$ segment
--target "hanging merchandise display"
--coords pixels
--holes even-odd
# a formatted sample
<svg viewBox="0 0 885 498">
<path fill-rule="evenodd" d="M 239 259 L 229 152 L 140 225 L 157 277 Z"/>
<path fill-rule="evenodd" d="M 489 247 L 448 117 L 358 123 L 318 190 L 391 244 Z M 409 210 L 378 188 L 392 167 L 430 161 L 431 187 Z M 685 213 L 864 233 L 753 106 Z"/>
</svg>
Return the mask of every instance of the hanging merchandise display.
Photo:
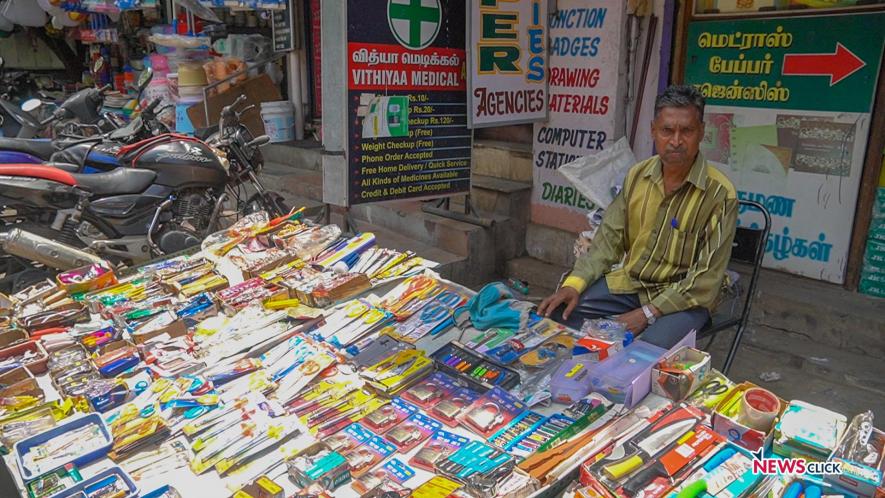
<svg viewBox="0 0 885 498">
<path fill-rule="evenodd" d="M 788 400 L 749 382 L 735 383 L 710 367 L 710 355 L 693 348 L 693 336 L 667 352 L 602 320 L 588 321 L 581 331 L 568 329 L 536 314 L 501 284 L 490 284 L 477 293 L 440 277 L 433 263 L 413 253 L 379 248 L 372 233 L 350 234 L 291 215 L 273 219 L 261 211 L 205 238 L 199 250 L 126 269 L 96 263 L 65 272 L 2 299 L 3 336 L 12 342 L 0 350 L 0 442 L 24 496 L 226 496 L 421 496 L 494 497 L 533 496 L 578 475 L 574 493 L 583 497 L 795 496 L 798 492 L 869 498 L 881 492 L 885 438 L 869 412 L 851 418 L 800 400 Z M 797 475 L 776 472 L 783 461 L 799 462 L 817 473 Z"/>
</svg>

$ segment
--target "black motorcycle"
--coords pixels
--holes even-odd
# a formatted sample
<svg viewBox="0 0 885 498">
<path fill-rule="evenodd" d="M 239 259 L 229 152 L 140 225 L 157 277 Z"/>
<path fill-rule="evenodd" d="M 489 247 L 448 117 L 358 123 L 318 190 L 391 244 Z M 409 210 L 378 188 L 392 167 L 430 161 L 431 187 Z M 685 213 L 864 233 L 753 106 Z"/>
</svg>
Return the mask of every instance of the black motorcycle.
<svg viewBox="0 0 885 498">
<path fill-rule="evenodd" d="M 262 162 L 259 147 L 269 141 L 267 136 L 252 138 L 240 123 L 237 108 L 246 100 L 244 96 L 222 110 L 218 131 L 209 136 L 206 142 L 186 136 L 165 134 L 117 148 L 116 155 L 123 166 L 106 173 L 80 174 L 45 165 L 0 165 L 0 205 L 7 207 L 0 216 L 0 248 L 4 253 L 0 292 L 12 291 L 52 274 L 48 268 L 67 269 L 93 261 L 96 255 L 111 261 L 133 264 L 199 245 L 205 236 L 215 230 L 224 207 L 233 195 L 239 213 L 261 208 L 276 217 L 284 214 L 278 195 L 266 190 L 256 176 Z M 244 184 L 251 184 L 257 194 L 245 201 L 240 199 Z"/>
</svg>

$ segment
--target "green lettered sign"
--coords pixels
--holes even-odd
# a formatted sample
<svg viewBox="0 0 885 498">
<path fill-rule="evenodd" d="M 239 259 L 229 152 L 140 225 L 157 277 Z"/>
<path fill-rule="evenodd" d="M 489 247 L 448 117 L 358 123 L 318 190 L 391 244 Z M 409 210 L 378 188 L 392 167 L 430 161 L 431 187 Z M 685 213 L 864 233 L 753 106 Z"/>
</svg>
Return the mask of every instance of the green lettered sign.
<svg viewBox="0 0 885 498">
<path fill-rule="evenodd" d="M 707 98 L 707 103 L 715 105 L 785 109 L 855 112 L 869 113 L 881 61 L 885 28 L 885 13 L 871 13 L 770 19 L 697 21 L 690 24 L 685 74 L 685 82 L 699 87 Z"/>
</svg>

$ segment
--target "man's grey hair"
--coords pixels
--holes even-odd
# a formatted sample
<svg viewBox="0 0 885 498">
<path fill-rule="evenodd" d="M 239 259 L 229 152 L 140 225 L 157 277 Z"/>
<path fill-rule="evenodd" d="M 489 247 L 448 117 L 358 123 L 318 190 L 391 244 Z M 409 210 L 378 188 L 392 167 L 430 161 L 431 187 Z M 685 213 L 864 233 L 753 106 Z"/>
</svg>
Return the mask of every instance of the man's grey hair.
<svg viewBox="0 0 885 498">
<path fill-rule="evenodd" d="M 689 85 L 672 85 L 668 87 L 656 98 L 654 112 L 654 118 L 657 118 L 661 110 L 666 107 L 692 107 L 696 108 L 699 114 L 699 118 L 703 123 L 704 115 L 705 99 L 702 93 L 696 87 Z"/>
</svg>

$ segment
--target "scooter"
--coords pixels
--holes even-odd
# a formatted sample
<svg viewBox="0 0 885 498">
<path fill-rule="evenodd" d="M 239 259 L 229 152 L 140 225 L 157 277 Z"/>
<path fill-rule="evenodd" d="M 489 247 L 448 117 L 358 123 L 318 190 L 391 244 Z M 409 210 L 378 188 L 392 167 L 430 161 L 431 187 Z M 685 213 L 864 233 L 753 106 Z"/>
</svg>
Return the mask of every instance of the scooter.
<svg viewBox="0 0 885 498">
<path fill-rule="evenodd" d="M 252 201 L 276 218 L 285 213 L 277 201 L 278 196 L 266 190 L 256 176 L 260 162 L 259 147 L 269 142 L 267 135 L 251 138 L 240 123 L 237 108 L 246 98 L 242 97 L 222 110 L 219 131 L 212 145 L 195 138 L 166 134 L 121 147 L 116 155 L 124 166 L 109 172 L 90 174 L 71 173 L 51 166 L 30 164 L 0 165 L 0 204 L 6 207 L 0 218 L 0 249 L 4 254 L 0 292 L 13 291 L 51 274 L 50 268 L 67 269 L 99 257 L 128 264 L 138 263 L 198 245 L 216 227 L 229 192 L 235 195 L 242 183 L 251 183 L 257 193 Z M 242 202 L 237 207 L 242 213 L 253 206 Z"/>
<path fill-rule="evenodd" d="M 113 132 L 125 127 L 125 123 L 114 113 L 101 113 L 105 95 L 111 87 L 107 85 L 101 88 L 90 88 L 81 90 L 72 95 L 43 121 L 36 121 L 33 114 L 46 104 L 41 99 L 31 99 L 23 104 L 23 109 L 14 111 L 22 114 L 22 119 L 32 121 L 27 127 L 41 129 L 54 124 L 60 137 L 55 140 L 42 139 L 0 138 L 0 164 L 19 164 L 26 163 L 41 164 L 47 162 L 74 163 L 81 167 L 75 171 L 90 172 L 107 171 L 120 165 L 115 160 L 98 150 L 93 158 L 88 157 L 92 148 L 104 141 L 127 140 L 138 140 L 144 137 L 126 133 L 110 136 Z M 139 98 L 151 80 L 153 73 L 149 69 L 142 72 L 137 84 Z M 94 160 L 96 164 L 94 168 L 84 168 Z M 100 71 L 100 58 L 96 64 L 95 70 Z M 77 151 L 66 151 L 71 147 L 77 147 Z M 87 132 L 93 135 L 86 137 Z"/>
</svg>

